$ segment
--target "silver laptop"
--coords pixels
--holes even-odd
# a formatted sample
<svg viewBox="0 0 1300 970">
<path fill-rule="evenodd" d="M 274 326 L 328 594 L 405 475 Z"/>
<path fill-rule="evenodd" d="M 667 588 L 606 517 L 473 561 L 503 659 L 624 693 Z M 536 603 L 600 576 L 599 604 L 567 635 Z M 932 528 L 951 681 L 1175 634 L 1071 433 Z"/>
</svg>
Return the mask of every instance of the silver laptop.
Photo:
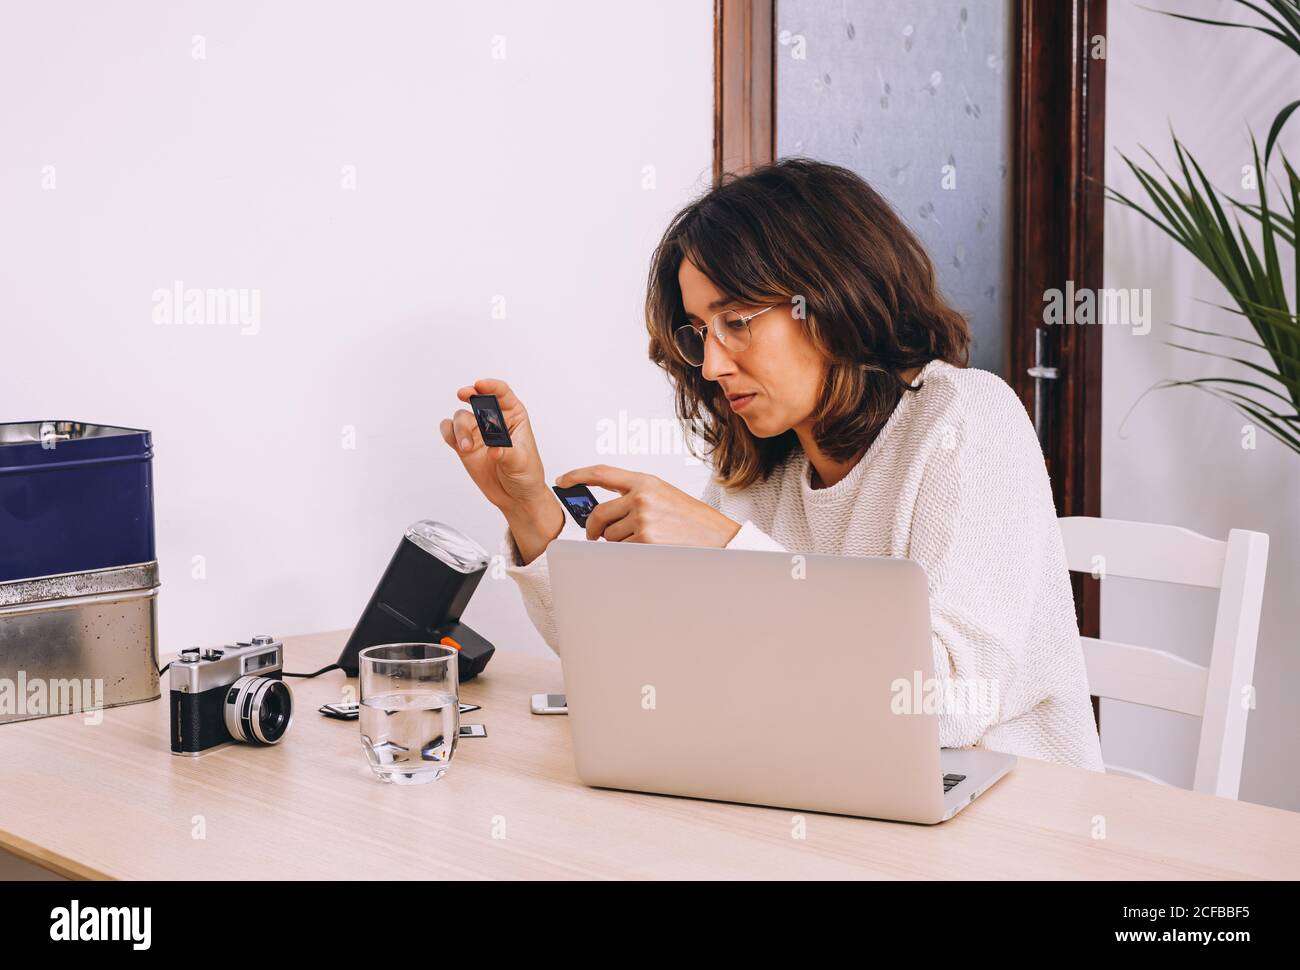
<svg viewBox="0 0 1300 970">
<path fill-rule="evenodd" d="M 927 576 L 917 563 L 901 559 L 812 555 L 643 544 L 556 540 L 547 549 L 577 772 L 587 785 L 920 823 L 936 823 L 950 818 L 1007 773 L 1017 762 L 1011 755 L 972 749 L 940 749 L 934 686 Z"/>
</svg>

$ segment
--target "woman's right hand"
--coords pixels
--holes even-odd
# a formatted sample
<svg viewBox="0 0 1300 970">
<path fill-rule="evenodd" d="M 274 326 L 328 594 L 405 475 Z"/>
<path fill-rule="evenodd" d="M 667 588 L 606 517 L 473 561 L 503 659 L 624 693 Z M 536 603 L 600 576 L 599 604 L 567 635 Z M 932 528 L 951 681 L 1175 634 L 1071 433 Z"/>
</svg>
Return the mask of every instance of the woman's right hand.
<svg viewBox="0 0 1300 970">
<path fill-rule="evenodd" d="M 457 453 L 470 477 L 491 503 L 501 510 L 509 525 L 523 562 L 527 563 L 539 556 L 564 527 L 564 513 L 547 484 L 542 463 L 525 408 L 506 382 L 493 379 L 483 379 L 458 390 L 457 397 L 466 404 L 475 393 L 495 395 L 501 408 L 512 443 L 510 448 L 486 447 L 472 411 L 462 409 L 440 422 L 440 431 L 445 442 Z"/>
</svg>

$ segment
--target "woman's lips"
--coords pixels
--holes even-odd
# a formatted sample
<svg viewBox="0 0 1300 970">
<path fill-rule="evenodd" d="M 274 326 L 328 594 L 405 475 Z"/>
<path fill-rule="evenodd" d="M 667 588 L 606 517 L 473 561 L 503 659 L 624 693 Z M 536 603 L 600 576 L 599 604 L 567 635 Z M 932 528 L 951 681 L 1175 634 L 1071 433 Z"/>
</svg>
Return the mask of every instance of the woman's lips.
<svg viewBox="0 0 1300 970">
<path fill-rule="evenodd" d="M 756 396 L 753 392 L 748 394 L 742 395 L 737 397 L 728 399 L 731 407 L 734 412 L 739 412 L 749 405 Z"/>
</svg>

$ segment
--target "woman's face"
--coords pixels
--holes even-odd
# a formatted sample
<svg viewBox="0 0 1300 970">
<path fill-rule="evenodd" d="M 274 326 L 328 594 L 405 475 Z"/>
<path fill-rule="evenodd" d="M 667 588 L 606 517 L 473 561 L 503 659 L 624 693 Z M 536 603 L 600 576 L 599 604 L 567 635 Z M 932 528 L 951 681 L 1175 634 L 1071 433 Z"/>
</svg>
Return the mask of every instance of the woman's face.
<svg viewBox="0 0 1300 970">
<path fill-rule="evenodd" d="M 807 424 L 820 398 L 827 371 L 823 357 L 810 340 L 804 321 L 793 318 L 793 305 L 788 301 L 754 318 L 749 324 L 752 338 L 748 348 L 735 354 L 709 333 L 701 373 L 708 380 L 719 383 L 735 411 L 755 436 L 766 439 Z M 729 308 L 747 316 L 765 307 L 726 303 L 722 294 L 694 264 L 684 258 L 679 269 L 678 279 L 686 314 L 693 327 L 709 326 L 714 314 Z"/>
</svg>

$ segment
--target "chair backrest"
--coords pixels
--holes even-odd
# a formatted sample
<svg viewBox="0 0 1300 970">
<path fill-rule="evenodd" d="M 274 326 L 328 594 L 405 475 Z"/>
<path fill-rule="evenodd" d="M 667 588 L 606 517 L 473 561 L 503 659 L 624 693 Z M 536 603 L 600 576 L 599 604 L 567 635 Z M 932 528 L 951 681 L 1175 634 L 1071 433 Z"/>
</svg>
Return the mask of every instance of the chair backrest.
<svg viewBox="0 0 1300 970">
<path fill-rule="evenodd" d="M 1082 636 L 1081 640 L 1090 690 L 1093 695 L 1199 716 L 1202 721 L 1193 789 L 1235 799 L 1238 795 L 1248 713 L 1253 704 L 1252 679 L 1270 537 L 1263 533 L 1233 529 L 1224 542 L 1173 525 L 1083 517 L 1059 518 L 1069 569 L 1104 578 L 1123 577 L 1218 589 L 1219 598 L 1209 666 L 1201 666 L 1162 650 Z M 1108 765 L 1108 770 L 1140 774 Z"/>
</svg>

